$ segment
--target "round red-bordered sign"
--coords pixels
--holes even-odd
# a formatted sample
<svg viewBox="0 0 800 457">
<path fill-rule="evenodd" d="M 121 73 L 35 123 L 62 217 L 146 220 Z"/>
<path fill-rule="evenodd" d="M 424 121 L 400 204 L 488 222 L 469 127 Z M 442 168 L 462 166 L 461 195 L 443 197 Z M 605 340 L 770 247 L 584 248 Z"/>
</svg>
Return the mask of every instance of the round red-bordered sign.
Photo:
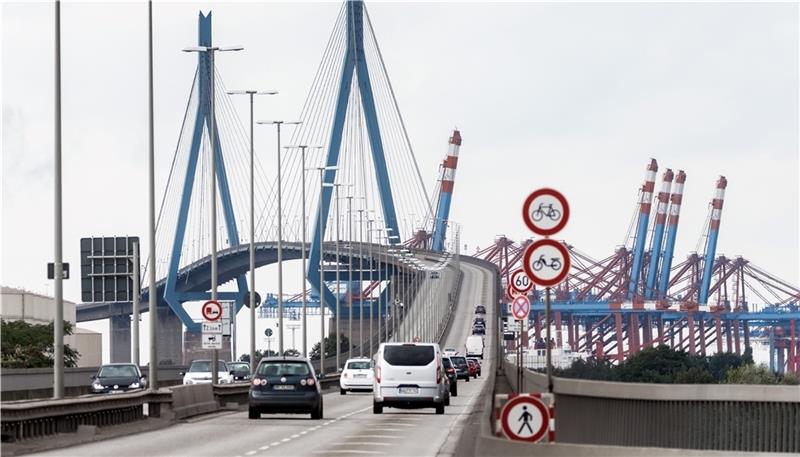
<svg viewBox="0 0 800 457">
<path fill-rule="evenodd" d="M 571 262 L 568 251 L 563 243 L 550 239 L 540 239 L 529 245 L 524 254 L 523 261 L 523 266 L 527 274 L 534 283 L 542 287 L 551 287 L 563 281 L 567 276 L 570 270 Z"/>
<path fill-rule="evenodd" d="M 530 300 L 524 295 L 518 295 L 512 302 L 512 313 L 517 320 L 523 320 L 527 319 L 530 311 Z"/>
<path fill-rule="evenodd" d="M 565 197 L 559 192 L 554 189 L 548 188 L 541 188 L 531 193 L 526 199 L 522 208 L 522 212 L 523 220 L 528 228 L 535 233 L 542 236 L 550 236 L 560 231 L 564 228 L 568 221 L 570 213 L 569 205 Z M 535 201 L 539 204 L 534 208 L 532 207 Z"/>
<path fill-rule="evenodd" d="M 519 268 L 512 273 L 510 277 L 510 286 L 516 291 L 520 293 L 524 294 L 530 291 L 533 287 L 533 283 L 523 268 Z"/>
<path fill-rule="evenodd" d="M 514 289 L 511 284 L 508 284 L 506 290 L 506 294 L 509 299 L 512 299 L 517 296 L 523 294 Z"/>
<path fill-rule="evenodd" d="M 222 307 L 220 303 L 213 300 L 209 300 L 203 304 L 201 309 L 201 313 L 205 321 L 216 321 L 222 318 Z"/>
<path fill-rule="evenodd" d="M 501 416 L 501 425 L 504 433 L 509 439 L 528 442 L 536 442 L 542 439 L 548 431 L 549 425 L 549 416 L 547 408 L 540 399 L 530 396 L 518 396 L 511 399 L 502 407 Z M 529 424 L 528 427 L 532 431 L 532 435 L 526 437 L 520 434 L 524 428 L 526 421 L 520 422 L 521 418 L 510 417 L 511 412 L 519 405 L 525 406 L 531 405 L 531 415 L 537 412 L 541 415 L 541 422 L 535 431 Z M 511 419 L 515 421 L 512 427 Z M 521 425 L 517 430 L 514 429 Z"/>
</svg>

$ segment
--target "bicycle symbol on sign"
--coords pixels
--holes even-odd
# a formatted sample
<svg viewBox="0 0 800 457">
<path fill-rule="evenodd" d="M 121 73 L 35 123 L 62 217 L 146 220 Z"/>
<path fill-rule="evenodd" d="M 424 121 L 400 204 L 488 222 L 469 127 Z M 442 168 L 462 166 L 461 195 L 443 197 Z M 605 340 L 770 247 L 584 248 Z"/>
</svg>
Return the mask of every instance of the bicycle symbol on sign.
<svg viewBox="0 0 800 457">
<path fill-rule="evenodd" d="M 551 263 L 548 264 L 543 254 L 531 265 L 534 271 L 539 271 L 546 266 L 555 271 L 561 270 L 562 264 L 560 258 L 556 257 L 551 257 Z"/>
<path fill-rule="evenodd" d="M 537 209 L 532 212 L 531 216 L 534 221 L 540 221 L 543 217 L 547 217 L 553 221 L 558 221 L 561 217 L 561 212 L 557 209 L 553 208 L 553 204 L 552 203 L 545 205 L 544 203 L 540 203 Z"/>
</svg>

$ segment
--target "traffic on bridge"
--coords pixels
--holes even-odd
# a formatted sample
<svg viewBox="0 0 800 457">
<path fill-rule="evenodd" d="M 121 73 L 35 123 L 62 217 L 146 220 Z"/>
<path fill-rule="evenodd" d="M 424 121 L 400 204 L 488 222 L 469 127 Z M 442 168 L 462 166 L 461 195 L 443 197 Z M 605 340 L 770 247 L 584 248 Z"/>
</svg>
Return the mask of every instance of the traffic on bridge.
<svg viewBox="0 0 800 457">
<path fill-rule="evenodd" d="M 221 4 L 152 2 L 86 4 L 58 1 L 2 5 L 4 42 L 29 44 L 3 47 L 3 219 L 0 444 L 3 455 L 100 456 L 258 456 L 755 455 L 800 452 L 800 198 L 798 183 L 798 4 L 397 4 L 351 0 L 313 4 L 264 2 Z"/>
</svg>

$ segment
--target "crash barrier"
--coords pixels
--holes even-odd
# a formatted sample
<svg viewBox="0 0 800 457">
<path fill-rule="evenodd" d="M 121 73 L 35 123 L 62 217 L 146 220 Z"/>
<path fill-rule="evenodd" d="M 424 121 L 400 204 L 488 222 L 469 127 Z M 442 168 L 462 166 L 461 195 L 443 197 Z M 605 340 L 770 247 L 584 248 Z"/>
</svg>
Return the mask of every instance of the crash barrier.
<svg viewBox="0 0 800 457">
<path fill-rule="evenodd" d="M 2 441 L 18 441 L 60 433 L 75 433 L 80 425 L 107 426 L 137 421 L 144 419 L 143 404 L 149 404 L 149 415 L 154 416 L 160 414 L 162 404 L 169 404 L 172 400 L 172 393 L 166 389 L 155 392 L 143 391 L 128 393 L 88 396 L 55 400 L 42 400 L 7 402 L 0 404 L 0 418 L 2 434 Z"/>
<path fill-rule="evenodd" d="M 690 449 L 800 453 L 800 386 L 703 384 L 672 385 L 668 384 L 627 383 L 553 378 L 558 442 L 627 446 L 646 446 Z M 522 386 L 515 386 L 517 368 L 515 364 L 504 360 L 505 376 L 518 392 L 540 392 L 546 390 L 546 375 L 524 369 Z"/>
<path fill-rule="evenodd" d="M 1 398 L 3 402 L 10 401 L 32 399 L 45 399 L 52 397 L 53 377 L 53 368 L 34 368 L 30 369 L 10 368 L 3 368 L 0 377 Z M 64 368 L 64 394 L 68 397 L 74 397 L 90 393 L 91 377 L 98 373 L 99 367 L 77 367 L 75 368 Z M 187 370 L 185 366 L 162 365 L 158 367 L 159 387 L 165 387 L 180 384 L 182 379 L 179 373 Z M 148 371 L 148 366 L 140 366 L 141 373 L 147 377 Z"/>
<path fill-rule="evenodd" d="M 201 414 L 217 411 L 220 408 L 215 395 L 216 388 L 221 386 L 213 386 L 210 384 L 196 384 L 175 386 L 169 389 L 172 393 L 172 411 L 175 415 L 175 419 L 180 419 Z"/>
</svg>

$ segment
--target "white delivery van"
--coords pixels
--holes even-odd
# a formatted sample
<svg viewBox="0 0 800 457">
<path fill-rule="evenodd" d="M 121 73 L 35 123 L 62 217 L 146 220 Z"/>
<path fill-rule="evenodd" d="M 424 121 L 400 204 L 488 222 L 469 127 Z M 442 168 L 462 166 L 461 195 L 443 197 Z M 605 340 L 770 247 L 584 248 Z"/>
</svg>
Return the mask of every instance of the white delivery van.
<svg viewBox="0 0 800 457">
<path fill-rule="evenodd" d="M 405 408 L 435 408 L 436 414 L 444 414 L 446 398 L 448 394 L 447 376 L 444 372 L 441 352 L 438 343 L 381 343 L 375 357 L 374 370 L 373 403 L 373 414 L 381 414 L 384 407 Z"/>
<path fill-rule="evenodd" d="M 467 337 L 466 344 L 466 355 L 469 357 L 474 357 L 483 358 L 484 344 L 484 336 L 480 335 L 471 335 Z"/>
</svg>

